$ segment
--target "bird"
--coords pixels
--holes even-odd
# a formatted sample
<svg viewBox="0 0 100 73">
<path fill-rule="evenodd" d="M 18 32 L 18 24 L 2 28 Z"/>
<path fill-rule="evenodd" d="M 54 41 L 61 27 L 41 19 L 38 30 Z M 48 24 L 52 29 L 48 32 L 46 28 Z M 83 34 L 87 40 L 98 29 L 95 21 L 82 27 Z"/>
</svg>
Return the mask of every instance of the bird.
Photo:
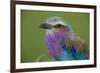
<svg viewBox="0 0 100 73">
<path fill-rule="evenodd" d="M 45 22 L 40 25 L 40 29 L 41 28 L 46 30 L 45 41 L 47 47 L 50 54 L 54 59 L 54 60 L 59 61 L 75 60 L 85 60 L 89 59 L 89 50 L 87 45 L 85 41 L 86 40 L 81 39 L 79 36 L 74 33 L 71 27 L 71 25 L 70 25 L 64 20 L 60 17 L 56 16 L 52 16 L 52 17 L 47 18 Z"/>
</svg>

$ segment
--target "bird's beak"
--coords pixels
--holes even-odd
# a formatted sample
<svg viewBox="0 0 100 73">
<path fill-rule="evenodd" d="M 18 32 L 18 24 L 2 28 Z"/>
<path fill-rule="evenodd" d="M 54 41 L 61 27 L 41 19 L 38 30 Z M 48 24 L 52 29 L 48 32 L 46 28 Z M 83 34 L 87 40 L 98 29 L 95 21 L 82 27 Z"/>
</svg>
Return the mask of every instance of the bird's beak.
<svg viewBox="0 0 100 73">
<path fill-rule="evenodd" d="M 49 27 L 47 23 L 44 23 L 40 25 L 40 28 L 47 29 L 49 29 Z"/>
</svg>

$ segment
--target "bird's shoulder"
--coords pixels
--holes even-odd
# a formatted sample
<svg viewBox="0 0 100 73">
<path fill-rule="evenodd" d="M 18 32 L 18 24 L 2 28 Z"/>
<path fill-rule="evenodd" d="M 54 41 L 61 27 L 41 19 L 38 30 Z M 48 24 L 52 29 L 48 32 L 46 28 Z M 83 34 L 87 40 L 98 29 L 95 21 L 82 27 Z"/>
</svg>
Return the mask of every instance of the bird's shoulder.
<svg viewBox="0 0 100 73">
<path fill-rule="evenodd" d="M 82 51 L 88 48 L 87 47 L 87 46 L 85 41 L 76 35 L 72 35 L 71 37 L 65 40 L 66 42 L 66 44 L 69 50 L 71 50 L 73 47 L 77 49 L 77 51 Z"/>
</svg>

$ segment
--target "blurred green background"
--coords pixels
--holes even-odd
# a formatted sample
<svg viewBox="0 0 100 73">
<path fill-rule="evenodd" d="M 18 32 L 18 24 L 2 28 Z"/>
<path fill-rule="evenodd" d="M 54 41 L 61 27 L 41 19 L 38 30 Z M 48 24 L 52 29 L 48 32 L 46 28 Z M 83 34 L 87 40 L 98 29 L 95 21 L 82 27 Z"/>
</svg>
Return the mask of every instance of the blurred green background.
<svg viewBox="0 0 100 73">
<path fill-rule="evenodd" d="M 77 34 L 76 35 L 80 36 L 81 38 L 85 40 L 89 47 L 89 13 L 84 13 L 68 12 L 63 12 L 47 11 L 43 11 L 27 10 L 21 10 L 21 61 L 22 63 L 31 62 L 35 62 L 50 61 L 54 61 L 54 60 L 50 54 L 49 54 L 47 46 L 46 48 L 45 39 L 45 35 L 46 31 L 38 27 L 41 25 L 41 24 L 45 22 L 47 18 L 53 16 L 57 16 L 62 18 L 70 25 L 71 25 L 73 32 Z"/>
</svg>

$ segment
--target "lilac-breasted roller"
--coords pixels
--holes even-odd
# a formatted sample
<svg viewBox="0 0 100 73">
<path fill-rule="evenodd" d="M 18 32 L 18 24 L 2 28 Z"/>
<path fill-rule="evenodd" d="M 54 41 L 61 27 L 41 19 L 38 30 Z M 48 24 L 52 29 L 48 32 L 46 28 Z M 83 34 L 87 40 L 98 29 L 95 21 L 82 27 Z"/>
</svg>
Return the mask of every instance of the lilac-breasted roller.
<svg viewBox="0 0 100 73">
<path fill-rule="evenodd" d="M 63 20 L 62 19 L 62 18 L 54 16 L 55 17 L 49 17 L 46 21 L 46 22 L 39 26 L 42 28 L 46 29 L 46 36 L 45 38 L 46 42 L 46 46 L 47 46 L 50 53 L 53 57 L 54 59 L 58 61 L 71 60 L 84 60 L 89 59 L 89 50 L 87 46 L 87 45 L 84 40 L 83 40 L 78 36 L 75 35 L 72 31 L 70 26 Z"/>
</svg>

